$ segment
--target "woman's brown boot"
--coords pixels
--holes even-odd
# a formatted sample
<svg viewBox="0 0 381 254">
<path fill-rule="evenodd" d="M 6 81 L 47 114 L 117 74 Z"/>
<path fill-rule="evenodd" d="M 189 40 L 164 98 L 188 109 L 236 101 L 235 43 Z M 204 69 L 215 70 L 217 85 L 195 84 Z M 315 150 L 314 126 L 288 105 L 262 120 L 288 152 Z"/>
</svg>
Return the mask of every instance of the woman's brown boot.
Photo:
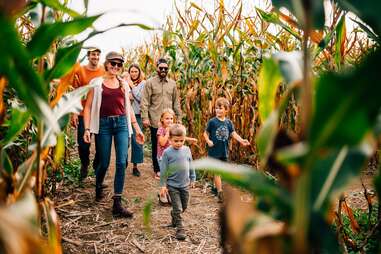
<svg viewBox="0 0 381 254">
<path fill-rule="evenodd" d="M 131 218 L 133 217 L 133 213 L 129 211 L 125 208 L 122 207 L 121 198 L 121 196 L 114 196 L 113 198 L 114 200 L 112 212 L 114 216 L 118 217 Z"/>
</svg>

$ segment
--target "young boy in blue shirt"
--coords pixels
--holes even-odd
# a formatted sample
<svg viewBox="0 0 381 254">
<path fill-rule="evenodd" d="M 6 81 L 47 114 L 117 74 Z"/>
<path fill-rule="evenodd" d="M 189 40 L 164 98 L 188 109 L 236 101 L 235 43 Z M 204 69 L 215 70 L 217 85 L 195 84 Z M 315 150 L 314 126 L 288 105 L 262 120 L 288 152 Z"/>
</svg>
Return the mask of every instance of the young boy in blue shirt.
<svg viewBox="0 0 381 254">
<path fill-rule="evenodd" d="M 193 189 L 196 178 L 195 170 L 192 165 L 192 157 L 190 148 L 184 145 L 186 137 L 186 130 L 184 126 L 180 124 L 172 124 L 169 130 L 169 137 L 171 146 L 165 149 L 160 164 L 160 184 L 161 188 L 160 195 L 165 196 L 169 194 L 171 201 L 172 209 L 171 213 L 172 219 L 172 226 L 177 228 L 175 238 L 179 240 L 185 240 L 186 236 L 182 222 L 181 213 L 185 211 L 188 205 L 189 197 L 189 184 Z"/>
<path fill-rule="evenodd" d="M 215 110 L 216 116 L 209 120 L 207 124 L 206 130 L 204 132 L 204 137 L 208 146 L 208 156 L 209 156 L 222 161 L 228 161 L 228 148 L 230 137 L 232 137 L 239 142 L 242 146 L 249 146 L 250 144 L 248 140 L 241 138 L 235 130 L 232 121 L 226 117 L 229 110 L 229 103 L 227 99 L 220 96 L 216 101 L 215 106 Z M 217 194 L 219 202 L 223 202 L 223 197 L 221 177 L 218 175 L 214 175 L 214 185 L 217 190 Z"/>
</svg>

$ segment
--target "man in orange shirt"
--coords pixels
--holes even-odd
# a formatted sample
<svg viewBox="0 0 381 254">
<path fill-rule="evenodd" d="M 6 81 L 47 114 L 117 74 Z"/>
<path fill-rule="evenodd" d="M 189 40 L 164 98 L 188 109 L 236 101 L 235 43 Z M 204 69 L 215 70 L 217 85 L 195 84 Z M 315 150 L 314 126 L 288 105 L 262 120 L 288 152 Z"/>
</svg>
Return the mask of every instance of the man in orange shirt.
<svg viewBox="0 0 381 254">
<path fill-rule="evenodd" d="M 99 59 L 101 51 L 98 47 L 90 47 L 87 52 L 88 63 L 85 65 L 83 65 L 76 69 L 73 74 L 72 85 L 74 89 L 87 85 L 92 79 L 104 75 L 104 70 L 102 66 L 99 66 Z M 80 177 L 80 181 L 87 177 L 89 164 L 90 144 L 85 142 L 84 142 L 83 138 L 85 130 L 84 127 L 83 114 L 83 110 L 79 115 L 73 114 L 71 120 L 71 125 L 77 128 L 77 139 L 79 156 L 81 161 Z M 96 169 L 97 161 L 97 156 L 95 156 L 93 166 L 94 170 Z M 82 99 L 82 106 L 84 107 L 87 99 Z"/>
</svg>

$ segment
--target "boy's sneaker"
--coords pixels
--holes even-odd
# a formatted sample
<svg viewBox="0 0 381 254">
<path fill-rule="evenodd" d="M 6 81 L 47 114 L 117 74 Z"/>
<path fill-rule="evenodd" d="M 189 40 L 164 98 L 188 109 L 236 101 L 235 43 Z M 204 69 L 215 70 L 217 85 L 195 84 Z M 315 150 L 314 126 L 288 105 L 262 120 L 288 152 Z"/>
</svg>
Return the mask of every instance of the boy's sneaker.
<svg viewBox="0 0 381 254">
<path fill-rule="evenodd" d="M 139 170 L 137 169 L 139 168 L 134 167 L 133 170 L 132 174 L 137 177 L 140 177 L 141 174 Z"/>
<path fill-rule="evenodd" d="M 182 228 L 177 228 L 176 232 L 175 237 L 177 240 L 185 240 L 186 238 L 185 230 Z"/>
<path fill-rule="evenodd" d="M 223 203 L 224 199 L 223 191 L 219 191 L 217 194 L 218 199 L 218 203 Z"/>
</svg>

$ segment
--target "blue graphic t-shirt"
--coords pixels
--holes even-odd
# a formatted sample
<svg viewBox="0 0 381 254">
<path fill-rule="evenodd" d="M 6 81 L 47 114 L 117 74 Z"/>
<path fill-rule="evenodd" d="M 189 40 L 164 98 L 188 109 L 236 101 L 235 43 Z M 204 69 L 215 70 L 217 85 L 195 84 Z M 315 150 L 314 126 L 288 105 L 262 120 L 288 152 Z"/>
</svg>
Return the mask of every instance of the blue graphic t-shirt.
<svg viewBox="0 0 381 254">
<path fill-rule="evenodd" d="M 207 124 L 206 131 L 209 135 L 210 140 L 214 143 L 214 147 L 208 147 L 208 156 L 210 156 L 219 159 L 223 159 L 228 157 L 228 148 L 229 140 L 231 135 L 234 131 L 234 127 L 232 121 L 226 118 L 223 122 L 216 117 L 215 118 L 210 119 Z"/>
</svg>

